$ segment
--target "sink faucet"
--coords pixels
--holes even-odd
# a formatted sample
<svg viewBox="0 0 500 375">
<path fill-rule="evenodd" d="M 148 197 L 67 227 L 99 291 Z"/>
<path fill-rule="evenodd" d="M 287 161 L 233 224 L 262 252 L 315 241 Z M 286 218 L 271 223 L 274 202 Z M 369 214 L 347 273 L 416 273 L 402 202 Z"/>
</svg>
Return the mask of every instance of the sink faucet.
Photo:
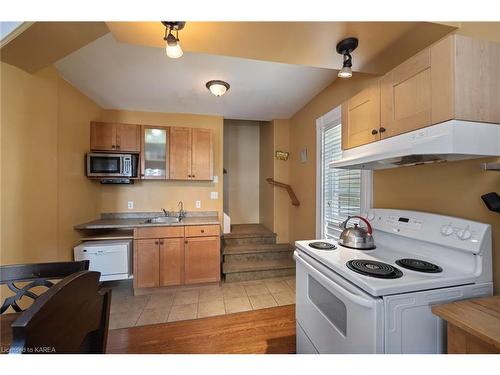
<svg viewBox="0 0 500 375">
<path fill-rule="evenodd" d="M 162 209 L 162 210 L 164 214 L 164 216 L 169 217 L 170 215 L 168 211 L 163 208 Z"/>
<path fill-rule="evenodd" d="M 179 211 L 178 218 L 180 222 L 185 216 L 185 212 L 183 208 L 183 202 L 181 201 L 178 202 Z"/>
</svg>

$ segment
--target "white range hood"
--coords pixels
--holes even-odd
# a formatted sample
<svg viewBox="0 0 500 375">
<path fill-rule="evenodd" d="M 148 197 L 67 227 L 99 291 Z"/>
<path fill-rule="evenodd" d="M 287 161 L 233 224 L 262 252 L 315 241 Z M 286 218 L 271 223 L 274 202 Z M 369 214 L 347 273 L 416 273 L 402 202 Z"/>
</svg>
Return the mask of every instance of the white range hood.
<svg viewBox="0 0 500 375">
<path fill-rule="evenodd" d="M 329 164 L 331 168 L 360 169 L 384 169 L 426 163 L 461 160 L 491 156 L 500 156 L 500 124 L 483 123 L 457 120 L 451 120 L 445 122 L 354 148 L 342 152 L 342 158 Z"/>
</svg>

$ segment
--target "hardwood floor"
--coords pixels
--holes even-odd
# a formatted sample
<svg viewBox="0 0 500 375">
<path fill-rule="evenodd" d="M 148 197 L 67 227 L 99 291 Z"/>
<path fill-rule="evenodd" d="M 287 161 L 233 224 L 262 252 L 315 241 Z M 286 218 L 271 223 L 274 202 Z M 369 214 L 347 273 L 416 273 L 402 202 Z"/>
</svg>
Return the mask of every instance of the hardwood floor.
<svg viewBox="0 0 500 375">
<path fill-rule="evenodd" d="M 143 354 L 154 353 L 177 354 L 216 354 L 227 353 L 250 354 L 278 354 L 295 353 L 295 305 L 284 306 L 208 318 L 120 329 L 109 331 L 108 338 L 107 353 L 124 353 Z"/>
</svg>

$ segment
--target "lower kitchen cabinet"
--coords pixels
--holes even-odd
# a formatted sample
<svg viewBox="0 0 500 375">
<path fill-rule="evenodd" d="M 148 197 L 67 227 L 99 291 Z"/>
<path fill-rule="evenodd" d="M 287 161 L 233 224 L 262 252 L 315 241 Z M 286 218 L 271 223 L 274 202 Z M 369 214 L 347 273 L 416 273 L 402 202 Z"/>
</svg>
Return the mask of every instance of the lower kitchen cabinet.
<svg viewBox="0 0 500 375">
<path fill-rule="evenodd" d="M 195 226 L 154 227 L 136 228 L 134 232 L 134 288 L 139 289 L 201 283 L 220 282 L 220 225 L 200 225 Z"/>
<path fill-rule="evenodd" d="M 134 246 L 134 287 L 138 288 L 159 287 L 159 265 L 160 267 L 159 259 L 159 239 L 141 239 L 135 241 Z"/>
<path fill-rule="evenodd" d="M 159 286 L 166 286 L 181 285 L 183 282 L 184 258 L 184 238 L 173 238 L 171 239 L 160 239 L 159 250 Z"/>
<path fill-rule="evenodd" d="M 220 281 L 220 237 L 192 237 L 185 240 L 185 256 L 184 260 L 185 272 L 185 283 L 189 284 L 209 282 L 216 282 Z"/>
</svg>

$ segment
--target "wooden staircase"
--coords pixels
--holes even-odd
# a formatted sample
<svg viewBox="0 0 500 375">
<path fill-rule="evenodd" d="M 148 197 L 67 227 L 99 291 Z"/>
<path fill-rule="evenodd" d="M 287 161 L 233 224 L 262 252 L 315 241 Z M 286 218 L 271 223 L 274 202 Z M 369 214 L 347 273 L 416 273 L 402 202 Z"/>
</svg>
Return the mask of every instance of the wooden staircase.
<svg viewBox="0 0 500 375">
<path fill-rule="evenodd" d="M 231 233 L 223 235 L 223 263 L 222 270 L 226 282 L 244 281 L 262 279 L 274 277 L 287 276 L 295 274 L 295 264 L 293 260 L 293 248 L 288 244 L 276 244 L 276 234 L 270 231 L 260 224 L 231 225 Z"/>
</svg>

